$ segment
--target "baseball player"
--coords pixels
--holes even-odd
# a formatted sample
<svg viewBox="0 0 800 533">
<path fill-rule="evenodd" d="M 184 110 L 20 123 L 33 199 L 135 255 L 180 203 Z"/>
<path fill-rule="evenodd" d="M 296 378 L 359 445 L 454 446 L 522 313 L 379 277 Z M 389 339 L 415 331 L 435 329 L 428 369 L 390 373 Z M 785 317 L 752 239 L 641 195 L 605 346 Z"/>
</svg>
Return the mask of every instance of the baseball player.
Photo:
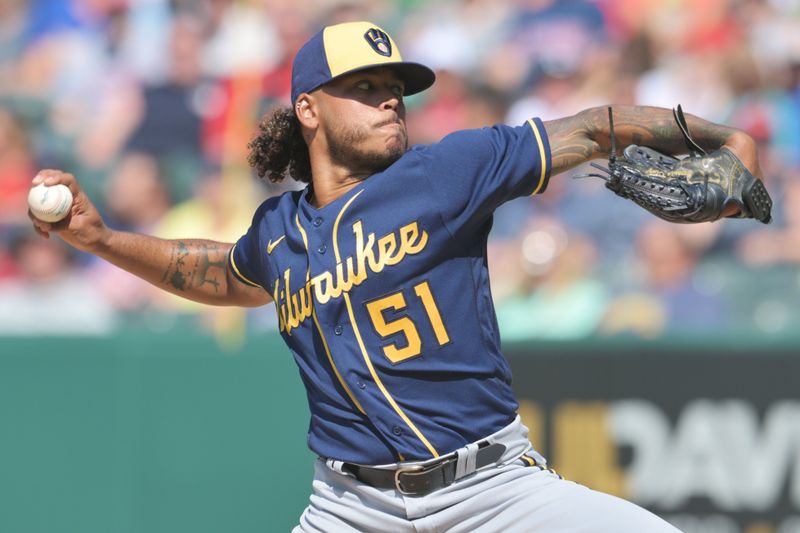
<svg viewBox="0 0 800 533">
<path fill-rule="evenodd" d="M 403 98 L 432 86 L 435 74 L 423 65 L 403 61 L 395 41 L 379 27 L 366 21 L 327 26 L 308 41 L 293 59 L 292 107 L 267 116 L 251 144 L 250 161 L 259 174 L 277 182 L 287 176 L 308 184 L 305 189 L 268 199 L 255 212 L 250 229 L 234 244 L 197 240 L 166 240 L 109 229 L 72 175 L 54 170 L 41 171 L 33 183 L 68 184 L 75 198 L 70 217 L 54 226 L 34 219 L 35 228 L 44 236 L 54 232 L 75 247 L 95 254 L 167 291 L 207 304 L 253 306 L 275 302 L 280 332 L 297 364 L 306 389 L 311 416 L 307 445 L 318 455 L 311 499 L 295 532 L 513 532 L 675 532 L 675 528 L 643 508 L 560 478 L 534 449 L 516 412 L 509 367 L 502 354 L 489 283 L 486 247 L 494 209 L 513 198 L 543 193 L 552 176 L 594 158 L 609 157 L 611 137 L 606 108 L 588 109 L 571 117 L 545 122 L 533 117 L 524 124 L 455 132 L 436 144 L 408 149 Z M 685 149 L 681 133 L 668 109 L 614 106 L 616 137 L 622 144 L 643 144 L 673 154 Z M 760 175 L 754 142 L 746 134 L 690 116 L 687 122 L 698 144 L 708 149 L 728 148 L 754 175 Z M 736 214 L 741 207 L 732 204 L 716 216 Z"/>
</svg>

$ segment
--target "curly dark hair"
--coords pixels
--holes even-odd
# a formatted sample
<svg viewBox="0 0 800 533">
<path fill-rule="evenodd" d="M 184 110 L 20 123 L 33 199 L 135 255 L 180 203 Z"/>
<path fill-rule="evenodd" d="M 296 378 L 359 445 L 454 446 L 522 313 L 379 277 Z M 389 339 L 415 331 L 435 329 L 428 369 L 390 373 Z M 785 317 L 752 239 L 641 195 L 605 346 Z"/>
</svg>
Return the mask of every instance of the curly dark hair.
<svg viewBox="0 0 800 533">
<path fill-rule="evenodd" d="M 280 182 L 288 175 L 299 182 L 311 183 L 311 171 L 308 148 L 303 138 L 300 124 L 292 108 L 278 107 L 266 114 L 259 124 L 257 134 L 248 145 L 250 152 L 247 160 L 251 166 L 261 178 L 267 178 L 274 183 Z"/>
</svg>

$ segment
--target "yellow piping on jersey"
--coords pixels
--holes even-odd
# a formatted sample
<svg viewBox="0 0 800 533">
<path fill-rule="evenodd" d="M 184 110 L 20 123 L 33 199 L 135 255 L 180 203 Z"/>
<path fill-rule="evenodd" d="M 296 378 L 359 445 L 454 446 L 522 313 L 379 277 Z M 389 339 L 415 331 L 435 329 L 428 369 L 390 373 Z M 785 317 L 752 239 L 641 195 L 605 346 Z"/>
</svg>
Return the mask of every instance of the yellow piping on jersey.
<svg viewBox="0 0 800 533">
<path fill-rule="evenodd" d="M 362 414 L 366 414 L 364 410 L 343 379 L 332 357 L 328 344 L 316 315 L 312 298 L 311 303 L 311 315 L 314 323 L 321 338 L 327 357 L 338 380 L 350 399 Z M 308 256 L 308 243 L 307 236 L 299 220 L 299 216 L 296 214 L 295 222 L 301 234 L 306 251 Z M 309 290 L 310 278 L 310 263 L 306 275 L 306 289 Z"/>
<path fill-rule="evenodd" d="M 295 217 L 295 222 L 301 235 L 307 254 L 308 256 L 308 242 L 307 235 L 305 231 L 300 222 L 298 213 Z M 310 279 L 310 262 L 307 269 L 306 279 L 307 283 Z M 288 291 L 288 286 L 287 289 Z"/>
<path fill-rule="evenodd" d="M 350 205 L 364 190 L 363 189 L 357 193 L 349 200 L 345 204 L 342 208 L 340 212 L 337 216 L 334 223 L 333 230 L 333 240 L 334 252 L 337 265 L 341 262 L 338 246 L 338 241 L 337 237 L 338 233 L 338 227 L 343 214 Z"/>
<path fill-rule="evenodd" d="M 260 287 L 262 286 L 250 280 L 242 274 L 235 263 L 234 256 L 234 250 L 236 246 L 235 243 L 231 248 L 229 254 L 229 260 L 236 274 L 241 280 L 250 285 L 254 287 Z"/>
<path fill-rule="evenodd" d="M 440 457 L 436 450 L 402 410 L 385 387 L 376 372 L 369 357 L 357 326 L 348 293 L 344 293 L 343 296 L 348 310 L 349 316 L 366 364 L 375 382 L 392 407 L 408 426 L 427 448 L 435 458 Z"/>
<path fill-rule="evenodd" d="M 414 433 L 418 437 L 435 458 L 440 456 L 436 450 L 408 417 L 396 402 L 382 382 L 375 369 L 366 350 L 364 343 L 357 325 L 348 292 L 346 291 L 342 294 L 346 305 L 353 329 L 366 364 L 374 381 L 392 407 Z M 335 257 L 337 264 L 341 263 L 338 246 L 338 238 L 337 233 L 339 223 L 344 213 L 357 196 L 361 194 L 362 190 L 350 199 L 342 208 L 335 221 L 333 229 L 333 242 Z"/>
<path fill-rule="evenodd" d="M 530 195 L 535 195 L 539 192 L 544 184 L 547 171 L 547 161 L 545 153 L 545 148 L 539 131 L 533 119 L 529 119 L 528 122 L 532 129 L 538 145 L 541 164 L 541 172 L 538 184 L 535 190 Z"/>
<path fill-rule="evenodd" d="M 364 410 L 345 383 L 333 360 L 329 347 L 317 318 L 315 311 L 312 311 L 312 317 L 315 325 L 321 337 L 326 354 L 337 378 L 351 400 L 362 414 L 366 415 Z"/>
</svg>

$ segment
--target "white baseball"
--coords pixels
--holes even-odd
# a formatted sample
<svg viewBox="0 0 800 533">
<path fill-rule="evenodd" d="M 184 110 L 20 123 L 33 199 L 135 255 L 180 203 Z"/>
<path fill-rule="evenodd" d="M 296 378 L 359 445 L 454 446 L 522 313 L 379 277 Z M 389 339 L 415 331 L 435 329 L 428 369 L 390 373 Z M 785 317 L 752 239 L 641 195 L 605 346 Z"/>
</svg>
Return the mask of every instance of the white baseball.
<svg viewBox="0 0 800 533">
<path fill-rule="evenodd" d="M 35 217 L 45 222 L 52 223 L 57 222 L 63 219 L 69 214 L 72 203 L 73 197 L 69 188 L 62 184 L 53 185 L 48 187 L 43 183 L 31 188 L 28 197 L 28 203 L 31 211 Z"/>
</svg>

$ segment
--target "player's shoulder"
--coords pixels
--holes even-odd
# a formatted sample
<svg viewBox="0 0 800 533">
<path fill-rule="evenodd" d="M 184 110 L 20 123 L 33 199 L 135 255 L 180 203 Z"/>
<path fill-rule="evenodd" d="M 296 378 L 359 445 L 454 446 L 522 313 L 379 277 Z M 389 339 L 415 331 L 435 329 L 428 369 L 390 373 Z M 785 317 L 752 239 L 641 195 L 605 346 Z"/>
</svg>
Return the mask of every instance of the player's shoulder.
<svg viewBox="0 0 800 533">
<path fill-rule="evenodd" d="M 293 190 L 284 192 L 280 194 L 266 198 L 257 208 L 254 215 L 254 220 L 259 219 L 268 219 L 276 217 L 283 218 L 288 215 L 293 215 L 296 213 L 299 199 L 304 190 Z"/>
<path fill-rule="evenodd" d="M 484 160 L 493 153 L 506 147 L 513 146 L 516 128 L 501 124 L 479 128 L 458 130 L 447 135 L 437 142 L 414 146 L 409 152 L 426 166 L 431 164 L 433 168 L 439 169 L 443 166 L 470 164 Z"/>
<path fill-rule="evenodd" d="M 477 128 L 475 129 L 467 129 L 454 131 L 446 135 L 440 140 L 432 143 L 415 145 L 410 151 L 420 155 L 424 155 L 449 146 L 454 143 L 467 142 L 479 139 L 486 134 L 485 131 L 489 128 Z"/>
<path fill-rule="evenodd" d="M 459 130 L 449 133 L 437 142 L 414 146 L 411 151 L 421 156 L 443 152 L 463 153 L 486 146 L 491 143 L 503 138 L 511 138 L 525 127 L 515 127 L 502 124 L 497 124 L 489 126 Z"/>
</svg>

